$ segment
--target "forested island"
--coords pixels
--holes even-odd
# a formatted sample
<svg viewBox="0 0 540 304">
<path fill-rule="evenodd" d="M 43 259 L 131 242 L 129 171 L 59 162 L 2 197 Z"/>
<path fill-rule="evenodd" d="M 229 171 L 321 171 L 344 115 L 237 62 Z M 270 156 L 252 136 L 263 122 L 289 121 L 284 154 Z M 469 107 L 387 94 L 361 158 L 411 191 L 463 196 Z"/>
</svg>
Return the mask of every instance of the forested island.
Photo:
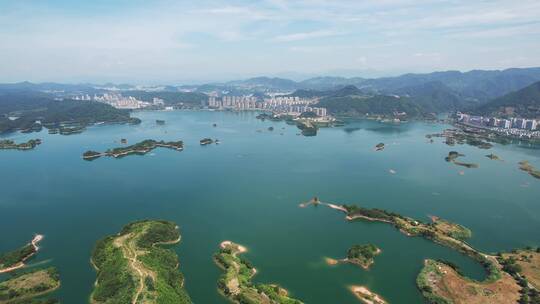
<svg viewBox="0 0 540 304">
<path fill-rule="evenodd" d="M 174 222 L 153 220 L 145 220 L 127 224 L 119 233 L 105 238 L 97 242 L 91 257 L 91 261 L 97 272 L 97 278 L 91 297 L 91 302 L 95 304 L 104 303 L 172 303 L 185 304 L 192 303 L 190 298 L 184 287 L 184 278 L 179 269 L 178 257 L 173 250 L 160 246 L 166 244 L 175 244 L 180 242 L 180 233 Z"/>
<path fill-rule="evenodd" d="M 368 269 L 374 262 L 374 257 L 379 254 L 380 254 L 381 250 L 372 244 L 356 244 L 351 247 L 347 252 L 347 256 L 346 261 L 360 266 L 365 269 Z"/>
<path fill-rule="evenodd" d="M 12 140 L 7 139 L 5 140 L 0 140 L 0 150 L 4 149 L 5 150 L 9 149 L 22 150 L 31 150 L 42 143 L 41 139 L 33 139 L 29 140 L 26 142 L 17 144 L 16 142 Z"/>
<path fill-rule="evenodd" d="M 217 265 L 225 271 L 218 281 L 218 289 L 222 294 L 235 303 L 241 304 L 245 303 L 292 304 L 300 304 L 303 302 L 289 297 L 287 291 L 279 286 L 274 284 L 254 284 L 251 280 L 256 273 L 255 269 L 251 263 L 238 255 L 248 251 L 245 247 L 229 241 L 225 241 L 221 243 L 219 252 L 214 255 L 214 259 Z"/>
<path fill-rule="evenodd" d="M 83 153 L 83 160 L 93 160 L 98 158 L 102 156 L 107 156 L 111 157 L 118 158 L 124 157 L 130 155 L 143 155 L 148 153 L 156 148 L 161 147 L 171 149 L 178 151 L 183 151 L 183 141 L 173 141 L 169 142 L 152 140 L 153 139 L 148 139 L 130 146 L 114 148 L 115 149 L 110 149 L 102 153 L 90 150 Z"/>
<path fill-rule="evenodd" d="M 346 258 L 337 260 L 337 259 L 326 258 L 326 262 L 330 265 L 334 265 L 340 263 L 349 263 L 357 265 L 367 270 L 374 263 L 374 259 L 376 255 L 380 254 L 381 250 L 372 244 L 357 244 L 348 249 Z"/>
</svg>

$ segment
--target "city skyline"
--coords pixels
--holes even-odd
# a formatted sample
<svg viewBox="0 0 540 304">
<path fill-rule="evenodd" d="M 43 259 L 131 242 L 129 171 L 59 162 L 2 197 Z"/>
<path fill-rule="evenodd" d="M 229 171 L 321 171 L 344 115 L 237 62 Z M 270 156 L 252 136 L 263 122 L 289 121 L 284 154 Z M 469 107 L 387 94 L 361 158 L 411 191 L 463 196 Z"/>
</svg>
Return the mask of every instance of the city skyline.
<svg viewBox="0 0 540 304">
<path fill-rule="evenodd" d="M 68 83 L 95 82 L 166 84 L 195 83 L 232 80 L 264 75 L 284 77 L 296 80 L 321 75 L 373 77 L 392 76 L 410 72 L 427 72 L 448 70 L 497 69 L 538 66 L 540 42 L 540 4 L 536 1 L 521 1 L 517 3 L 502 0 L 487 2 L 398 0 L 376 1 L 286 1 L 272 0 L 251 2 L 237 1 L 224 3 L 217 1 L 200 1 L 196 3 L 161 1 L 149 3 L 141 1 L 86 1 L 74 3 L 58 0 L 54 1 L 3 1 L 0 5 L 0 38 L 3 42 L 0 48 L 1 82 L 16 82 L 20 81 L 45 82 L 51 81 Z"/>
</svg>

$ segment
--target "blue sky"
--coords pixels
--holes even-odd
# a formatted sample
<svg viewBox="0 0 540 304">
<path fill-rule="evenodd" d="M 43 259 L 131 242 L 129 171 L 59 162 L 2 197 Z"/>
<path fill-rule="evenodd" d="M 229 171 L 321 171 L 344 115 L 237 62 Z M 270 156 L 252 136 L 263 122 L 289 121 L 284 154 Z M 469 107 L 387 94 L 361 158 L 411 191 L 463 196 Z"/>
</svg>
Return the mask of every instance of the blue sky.
<svg viewBox="0 0 540 304">
<path fill-rule="evenodd" d="M 505 1 L 409 0 L 337 0 L 185 1 L 96 0 L 92 1 L 50 0 L 1 0 L 0 5 L 0 82 L 30 81 L 164 83 L 169 84 L 227 80 L 263 75 L 299 78 L 320 75 L 336 75 L 369 77 L 441 70 L 500 69 L 512 67 L 540 66 L 540 0 Z"/>
</svg>

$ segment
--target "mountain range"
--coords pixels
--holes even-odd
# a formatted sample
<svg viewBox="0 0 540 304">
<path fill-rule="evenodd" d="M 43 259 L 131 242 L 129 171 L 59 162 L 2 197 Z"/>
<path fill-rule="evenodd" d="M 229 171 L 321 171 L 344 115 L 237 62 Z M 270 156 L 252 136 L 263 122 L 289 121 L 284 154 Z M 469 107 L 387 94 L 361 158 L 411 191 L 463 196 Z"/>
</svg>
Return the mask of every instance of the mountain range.
<svg viewBox="0 0 540 304">
<path fill-rule="evenodd" d="M 150 102 L 154 97 L 162 99 L 166 104 L 175 105 L 180 103 L 198 105 L 207 99 L 207 95 L 251 95 L 261 97 L 277 94 L 307 98 L 319 97 L 321 106 L 327 107 L 331 113 L 338 114 L 356 115 L 368 113 L 387 115 L 397 112 L 406 112 L 412 116 L 455 111 L 473 111 L 479 113 L 502 113 L 500 108 L 505 108 L 506 114 L 514 114 L 526 116 L 538 116 L 537 106 L 538 102 L 537 90 L 540 79 L 540 68 L 514 68 L 503 70 L 475 70 L 467 72 L 447 71 L 419 74 L 406 74 L 394 77 L 372 78 L 354 77 L 350 78 L 325 76 L 312 78 L 301 81 L 273 77 L 258 77 L 221 83 L 211 83 L 199 85 L 138 86 L 127 84 L 83 84 L 35 83 L 25 82 L 9 84 L 0 84 L 0 94 L 12 94 L 24 92 L 35 92 L 47 95 L 52 98 L 70 98 L 78 94 L 100 94 L 111 92 L 132 96 Z"/>
</svg>

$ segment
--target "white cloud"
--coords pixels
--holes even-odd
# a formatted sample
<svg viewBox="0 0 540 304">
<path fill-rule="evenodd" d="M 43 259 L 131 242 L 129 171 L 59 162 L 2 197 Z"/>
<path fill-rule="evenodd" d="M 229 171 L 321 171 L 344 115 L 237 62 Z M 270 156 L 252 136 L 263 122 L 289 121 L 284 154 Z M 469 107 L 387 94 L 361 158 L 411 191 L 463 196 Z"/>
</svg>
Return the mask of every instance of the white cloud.
<svg viewBox="0 0 540 304">
<path fill-rule="evenodd" d="M 318 30 L 320 31 L 303 32 L 281 35 L 275 37 L 271 40 L 278 42 L 289 42 L 305 40 L 319 38 L 344 35 L 345 33 L 332 30 Z"/>
</svg>

